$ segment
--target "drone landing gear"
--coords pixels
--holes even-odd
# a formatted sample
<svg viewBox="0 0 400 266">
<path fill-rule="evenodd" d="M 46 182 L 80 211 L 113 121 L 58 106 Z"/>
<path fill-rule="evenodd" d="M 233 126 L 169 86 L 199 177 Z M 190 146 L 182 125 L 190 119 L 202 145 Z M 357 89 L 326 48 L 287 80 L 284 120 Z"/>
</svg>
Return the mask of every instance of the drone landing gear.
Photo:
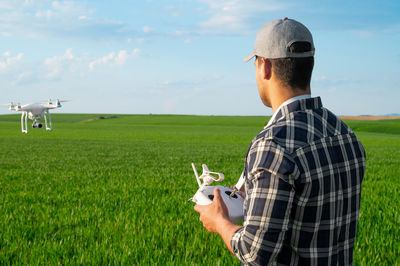
<svg viewBox="0 0 400 266">
<path fill-rule="evenodd" d="M 40 123 L 40 119 L 44 116 L 45 122 L 45 126 L 47 131 L 52 131 L 52 122 L 50 114 L 47 109 L 42 115 L 34 115 L 31 113 L 29 113 L 29 119 L 33 119 L 32 128 L 36 128 L 40 129 L 44 127 L 42 123 Z M 28 112 L 26 111 L 22 111 L 21 116 L 21 131 L 24 133 L 28 133 L 28 121 L 27 123 L 28 117 Z"/>
<path fill-rule="evenodd" d="M 52 125 L 51 116 L 49 112 L 48 113 L 48 109 L 44 114 L 45 124 L 47 132 L 48 131 L 52 131 Z M 47 115 L 49 117 L 49 121 L 50 127 L 48 127 L 47 119 Z"/>
<path fill-rule="evenodd" d="M 27 112 L 22 111 L 24 112 L 21 113 L 21 127 L 22 133 L 28 133 L 27 124 Z"/>
</svg>

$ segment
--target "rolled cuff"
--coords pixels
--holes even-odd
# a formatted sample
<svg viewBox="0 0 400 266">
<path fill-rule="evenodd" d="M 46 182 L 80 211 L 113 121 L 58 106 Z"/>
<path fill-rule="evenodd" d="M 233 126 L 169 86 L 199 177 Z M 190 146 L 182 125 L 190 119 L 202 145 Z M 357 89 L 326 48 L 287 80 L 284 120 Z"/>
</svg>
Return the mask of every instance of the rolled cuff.
<svg viewBox="0 0 400 266">
<path fill-rule="evenodd" d="M 235 231 L 231 240 L 231 244 L 232 250 L 235 255 L 239 260 L 243 262 L 243 258 L 240 255 L 239 249 L 238 248 L 239 242 L 242 236 L 242 233 L 244 229 L 244 227 L 242 227 Z"/>
</svg>

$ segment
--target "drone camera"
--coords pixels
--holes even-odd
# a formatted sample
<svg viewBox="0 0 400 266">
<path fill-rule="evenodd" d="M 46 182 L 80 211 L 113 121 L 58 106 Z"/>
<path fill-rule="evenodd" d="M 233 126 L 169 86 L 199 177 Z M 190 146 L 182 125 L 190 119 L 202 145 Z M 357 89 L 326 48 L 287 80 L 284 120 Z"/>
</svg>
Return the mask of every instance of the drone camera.
<svg viewBox="0 0 400 266">
<path fill-rule="evenodd" d="M 39 128 L 39 129 L 43 128 L 43 124 L 41 123 L 33 123 L 32 126 L 34 128 Z"/>
</svg>

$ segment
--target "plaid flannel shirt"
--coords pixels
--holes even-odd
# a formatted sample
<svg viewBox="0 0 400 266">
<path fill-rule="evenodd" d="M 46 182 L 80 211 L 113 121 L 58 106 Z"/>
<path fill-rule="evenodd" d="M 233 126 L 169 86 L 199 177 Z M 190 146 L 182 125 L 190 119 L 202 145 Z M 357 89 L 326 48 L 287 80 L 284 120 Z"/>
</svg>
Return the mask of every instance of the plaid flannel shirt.
<svg viewBox="0 0 400 266">
<path fill-rule="evenodd" d="M 365 169 L 365 152 L 362 145 L 353 132 L 335 115 L 323 107 L 320 97 L 298 100 L 282 107 L 276 114 L 274 121 L 255 137 L 247 153 L 244 172 L 245 180 L 244 226 L 235 232 L 231 241 L 232 250 L 243 264 L 266 265 L 351 265 L 353 261 L 353 248 L 355 243 L 357 223 L 359 216 L 361 185 Z"/>
</svg>

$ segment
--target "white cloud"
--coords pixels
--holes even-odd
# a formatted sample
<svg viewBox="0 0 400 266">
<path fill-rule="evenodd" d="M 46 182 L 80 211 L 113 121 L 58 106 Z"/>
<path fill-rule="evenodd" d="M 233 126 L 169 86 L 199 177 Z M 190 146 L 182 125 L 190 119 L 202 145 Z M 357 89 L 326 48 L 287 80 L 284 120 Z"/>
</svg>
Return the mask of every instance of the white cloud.
<svg viewBox="0 0 400 266">
<path fill-rule="evenodd" d="M 126 24 L 114 20 L 99 18 L 100 19 L 92 18 L 95 10 L 89 7 L 87 3 L 83 3 L 79 1 L 56 1 L 42 0 L 28 1 L 17 0 L 13 1 L 9 0 L 2 0 L 0 3 L 0 16 L 1 20 L 0 27 L 0 36 L 12 37 L 15 36 L 22 36 L 25 38 L 57 38 L 68 39 L 75 38 L 100 39 L 102 40 L 109 39 L 130 37 L 137 32 Z"/>
<path fill-rule="evenodd" d="M 38 9 L 35 14 L 35 21 L 38 25 L 45 26 L 41 24 L 46 22 L 42 20 L 51 20 L 56 25 L 60 26 L 77 27 L 81 26 L 82 21 L 87 20 L 88 16 L 94 12 L 87 8 L 83 3 L 68 1 L 64 1 L 60 2 L 56 1 L 52 1 L 49 7 L 48 5 L 41 9 Z M 50 26 L 46 24 L 46 26 L 47 28 Z M 28 17 L 27 17 L 27 19 L 33 19 Z"/>
<path fill-rule="evenodd" d="M 143 26 L 142 31 L 145 33 L 149 33 L 153 31 L 153 29 L 151 27 L 147 26 Z"/>
<path fill-rule="evenodd" d="M 56 16 L 55 12 L 54 12 L 51 10 L 40 10 L 35 13 L 35 17 L 40 18 L 51 19 L 55 17 Z"/>
<path fill-rule="evenodd" d="M 50 1 L 46 0 L 6 0 L 2 0 L 0 3 L 0 9 L 4 9 L 13 10 L 20 8 L 25 8 L 42 5 L 42 4 Z"/>
<path fill-rule="evenodd" d="M 279 10 L 287 8 L 288 4 L 283 4 L 273 0 L 250 0 L 246 1 L 234 0 L 224 0 L 220 1 L 208 0 L 198 0 L 199 2 L 208 5 L 208 10 L 209 18 L 198 25 L 200 33 L 205 34 L 239 34 L 246 33 L 251 27 L 249 20 L 253 19 L 261 14 L 264 16 L 266 12 Z"/>
<path fill-rule="evenodd" d="M 32 6 L 34 4 L 34 0 L 24 0 L 24 1 L 23 5 L 26 6 Z"/>
<path fill-rule="evenodd" d="M 128 54 L 126 50 L 120 50 L 115 59 L 115 64 L 120 65 L 124 64 L 128 56 Z"/>
<path fill-rule="evenodd" d="M 139 48 L 135 48 L 135 50 L 134 48 L 131 54 L 133 56 L 137 56 L 141 54 L 141 50 Z"/>
<path fill-rule="evenodd" d="M 93 70 L 96 65 L 99 65 L 106 64 L 114 59 L 115 54 L 116 53 L 112 52 L 111 53 L 107 55 L 94 60 L 89 63 L 89 69 L 92 70 Z"/>
<path fill-rule="evenodd" d="M 18 63 L 22 59 L 23 55 L 23 53 L 19 53 L 15 56 L 13 57 L 11 56 L 11 52 L 7 51 L 3 54 L 4 59 L 0 59 L 0 72 L 4 72 L 8 70 L 11 67 Z"/>
<path fill-rule="evenodd" d="M 67 78 L 78 77 L 82 78 L 87 77 L 87 74 L 95 68 L 102 65 L 111 67 L 124 65 L 127 61 L 140 55 L 141 51 L 140 49 L 136 48 L 130 51 L 125 50 L 121 50 L 117 52 L 112 52 L 104 56 L 97 58 L 89 55 L 85 53 L 77 56 L 73 54 L 72 48 L 68 48 L 62 55 L 57 55 L 46 58 L 42 62 L 37 62 L 22 60 L 24 56 L 22 52 L 14 56 L 10 51 L 3 52 L 0 56 L 0 77 L 6 77 L 10 82 L 10 84 L 15 85 L 62 78 Z"/>
<path fill-rule="evenodd" d="M 93 60 L 88 64 L 89 70 L 93 70 L 96 67 L 102 65 L 108 66 L 123 65 L 126 61 L 127 59 L 136 57 L 137 56 L 141 53 L 141 49 L 136 48 L 131 51 L 132 52 L 128 52 L 125 50 L 121 50 L 117 53 L 112 52 L 107 55 L 101 57 Z"/>
<path fill-rule="evenodd" d="M 60 56 L 56 56 L 49 58 L 45 59 L 44 63 L 48 70 L 48 73 L 44 76 L 47 78 L 55 78 L 57 77 L 64 71 L 68 68 L 74 58 L 71 47 L 70 49 L 69 47 L 64 54 L 64 55 Z"/>
<path fill-rule="evenodd" d="M 13 85 L 19 84 L 19 83 L 23 82 L 28 79 L 32 76 L 32 72 L 26 71 L 27 72 L 23 72 L 19 74 L 18 75 L 15 81 L 12 82 Z"/>
</svg>

